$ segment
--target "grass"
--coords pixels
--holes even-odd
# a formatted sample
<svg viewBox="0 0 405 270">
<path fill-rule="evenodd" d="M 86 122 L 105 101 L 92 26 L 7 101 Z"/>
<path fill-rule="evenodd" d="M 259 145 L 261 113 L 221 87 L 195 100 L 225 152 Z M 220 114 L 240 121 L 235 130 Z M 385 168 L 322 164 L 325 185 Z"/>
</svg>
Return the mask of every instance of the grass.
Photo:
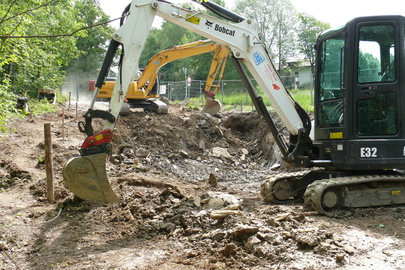
<svg viewBox="0 0 405 270">
<path fill-rule="evenodd" d="M 60 91 L 57 91 L 57 95 L 56 104 L 51 104 L 45 99 L 39 101 L 35 98 L 31 97 L 28 98 L 28 112 L 23 112 L 16 109 L 16 104 L 17 96 L 9 96 L 5 101 L 0 100 L 1 107 L 3 107 L 3 110 L 0 115 L 0 133 L 7 133 L 7 127 L 9 126 L 9 122 L 19 118 L 23 118 L 27 115 L 31 115 L 35 117 L 45 113 L 52 112 L 56 112 L 58 108 L 58 103 L 65 103 L 67 99 L 67 96 L 62 95 Z"/>
<path fill-rule="evenodd" d="M 232 109 L 239 108 L 243 111 L 252 111 L 252 102 L 248 94 L 240 93 L 242 94 L 227 95 L 217 94 L 216 99 L 220 101 L 223 106 L 223 110 L 227 110 Z M 294 100 L 304 108 L 308 112 L 313 112 L 314 109 L 312 100 L 313 92 L 311 95 L 311 90 L 291 90 L 290 93 Z M 204 99 L 201 97 L 197 97 L 189 100 L 187 108 L 194 110 L 197 109 L 205 103 Z M 271 105 L 263 93 L 259 93 L 260 96 L 263 96 L 264 103 L 269 110 L 272 110 Z"/>
</svg>

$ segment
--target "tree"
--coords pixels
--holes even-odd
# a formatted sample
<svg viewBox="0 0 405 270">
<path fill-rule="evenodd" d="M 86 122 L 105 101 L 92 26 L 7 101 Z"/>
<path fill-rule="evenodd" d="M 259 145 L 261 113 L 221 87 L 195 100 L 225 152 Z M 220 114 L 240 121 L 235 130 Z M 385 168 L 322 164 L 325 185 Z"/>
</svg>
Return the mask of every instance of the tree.
<svg viewBox="0 0 405 270">
<path fill-rule="evenodd" d="M 312 73 L 314 73 L 315 61 L 315 48 L 314 48 L 316 41 L 318 35 L 323 31 L 330 28 L 330 24 L 316 20 L 315 18 L 304 13 L 300 13 L 302 14 L 298 14 L 299 21 L 298 32 L 297 34 L 298 38 L 299 51 L 304 55 L 306 59 L 310 64 Z"/>
<path fill-rule="evenodd" d="M 19 1 L 13 0 L 5 0 L 0 5 L 0 34 L 2 37 L 0 47 L 0 79 L 3 83 L 8 82 L 9 90 L 21 95 L 25 92 L 34 96 L 40 88 L 48 87 L 55 88 L 60 86 L 64 80 L 65 70 L 71 58 L 76 57 L 78 53 L 75 44 L 75 39 L 71 36 L 65 37 L 41 38 L 54 35 L 69 33 L 83 25 L 75 20 L 75 11 L 72 6 L 72 0 L 39 0 L 35 1 L 23 0 Z M 21 38 L 28 35 L 31 38 Z"/>
<path fill-rule="evenodd" d="M 284 61 L 289 57 L 294 56 L 295 48 L 295 35 L 296 15 L 294 7 L 289 0 L 238 0 L 236 6 L 236 12 L 247 18 L 253 18 L 256 20 L 259 36 L 266 45 L 272 58 L 275 59 L 278 64 L 278 69 L 281 70 L 283 61 Z"/>
<path fill-rule="evenodd" d="M 103 62 L 107 49 L 108 43 L 115 29 L 107 24 L 94 27 L 90 27 L 104 22 L 108 22 L 109 18 L 100 7 L 98 0 L 82 0 L 80 1 L 76 1 L 74 9 L 76 14 L 75 17 L 78 22 L 89 28 L 86 29 L 85 35 L 75 36 L 75 44 L 78 51 L 77 57 L 75 59 L 71 59 L 67 68 L 68 76 L 68 84 L 71 80 L 77 86 L 78 84 L 87 87 L 89 79 L 96 79 Z"/>
</svg>

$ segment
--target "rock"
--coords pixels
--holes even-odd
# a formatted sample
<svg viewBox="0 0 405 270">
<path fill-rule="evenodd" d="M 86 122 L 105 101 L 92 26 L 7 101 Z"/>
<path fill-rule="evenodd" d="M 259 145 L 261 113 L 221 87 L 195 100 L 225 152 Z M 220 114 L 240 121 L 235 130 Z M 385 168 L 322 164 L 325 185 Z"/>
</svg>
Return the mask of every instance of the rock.
<svg viewBox="0 0 405 270">
<path fill-rule="evenodd" d="M 329 252 L 330 252 L 331 249 L 331 245 L 327 243 L 321 243 L 321 244 L 316 247 L 315 246 L 314 253 L 321 254 L 325 254 Z"/>
<path fill-rule="evenodd" d="M 220 198 L 212 198 L 208 200 L 207 206 L 210 208 L 222 208 L 224 205 L 224 201 Z"/>
<path fill-rule="evenodd" d="M 295 240 L 302 245 L 302 248 L 306 249 L 304 248 L 310 247 L 312 248 L 318 245 L 319 243 L 318 239 L 312 235 L 304 234 L 299 234 L 295 236 Z"/>
<path fill-rule="evenodd" d="M 246 238 L 248 238 L 259 231 L 259 228 L 257 227 L 242 225 L 240 225 L 234 230 L 233 235 L 236 240 L 248 239 Z"/>
<path fill-rule="evenodd" d="M 351 255 L 354 254 L 355 250 L 352 246 L 348 245 L 344 245 L 343 248 L 347 253 Z"/>
<path fill-rule="evenodd" d="M 255 236 L 253 236 L 249 238 L 246 243 L 244 247 L 244 249 L 248 251 L 249 252 L 253 253 L 254 249 L 255 251 L 255 246 L 261 243 L 261 240 Z"/>
<path fill-rule="evenodd" d="M 241 208 L 242 207 L 238 204 L 231 204 L 224 208 L 224 210 L 240 210 Z"/>
<path fill-rule="evenodd" d="M 171 201 L 173 204 L 177 205 L 181 203 L 181 200 L 177 198 L 172 198 Z"/>
<path fill-rule="evenodd" d="M 273 226 L 278 226 L 281 224 L 272 217 L 270 217 L 267 221 L 268 225 Z"/>
<path fill-rule="evenodd" d="M 226 237 L 227 233 L 221 229 L 216 229 L 214 230 L 209 232 L 201 236 L 204 239 L 210 239 L 214 241 L 221 241 Z"/>
<path fill-rule="evenodd" d="M 147 157 L 149 155 L 149 151 L 147 149 L 143 148 L 138 148 L 135 153 L 136 156 L 141 157 Z"/>
<path fill-rule="evenodd" d="M 201 210 L 203 211 L 199 211 L 199 212 L 195 214 L 195 217 L 202 217 L 207 215 L 209 213 L 205 210 Z"/>
<path fill-rule="evenodd" d="M 7 243 L 4 241 L 0 241 L 0 251 L 8 250 L 9 249 Z"/>
<path fill-rule="evenodd" d="M 336 262 L 339 263 L 343 262 L 344 258 L 345 260 L 345 255 L 343 254 L 337 254 L 335 258 Z"/>
<path fill-rule="evenodd" d="M 215 210 L 211 212 L 210 217 L 211 219 L 215 219 L 215 220 L 219 219 L 224 218 L 230 215 L 244 215 L 238 210 L 226 210 L 222 209 L 220 210 Z"/>
<path fill-rule="evenodd" d="M 215 126 L 216 126 L 220 125 L 221 121 L 222 120 L 218 118 L 206 113 L 204 113 L 200 115 L 202 119 L 200 120 L 199 121 L 199 125 L 203 125 L 208 124 Z"/>
<path fill-rule="evenodd" d="M 290 213 L 283 213 L 278 215 L 273 219 L 276 221 L 283 221 L 287 219 L 290 215 Z"/>
<path fill-rule="evenodd" d="M 210 173 L 208 181 L 209 185 L 213 187 L 217 187 L 218 184 L 217 179 L 217 175 L 214 173 Z"/>
<path fill-rule="evenodd" d="M 201 197 L 197 196 L 196 196 L 192 198 L 193 202 L 193 203 L 196 207 L 200 207 L 201 205 Z"/>
<path fill-rule="evenodd" d="M 204 138 L 200 138 L 198 144 L 199 147 L 204 153 L 206 149 L 206 142 Z"/>
<path fill-rule="evenodd" d="M 231 244 L 227 244 L 220 252 L 225 256 L 228 256 L 232 254 L 236 253 L 238 247 L 233 243 L 229 243 Z"/>
<path fill-rule="evenodd" d="M 185 150 L 180 150 L 179 152 L 182 157 L 187 157 L 188 159 L 189 155 Z"/>
<path fill-rule="evenodd" d="M 208 192 L 208 196 L 211 198 L 218 198 L 222 199 L 225 203 L 226 204 L 241 204 L 242 202 L 243 201 L 236 196 L 228 193 L 220 192 L 216 192 L 216 191 L 214 192 Z"/>
<path fill-rule="evenodd" d="M 225 148 L 217 147 L 213 147 L 211 151 L 211 156 L 223 159 L 227 159 L 231 161 L 235 160 L 234 159 Z"/>
<path fill-rule="evenodd" d="M 133 159 L 125 158 L 123 161 L 124 165 L 125 164 L 133 165 L 134 164 L 134 160 Z"/>
</svg>

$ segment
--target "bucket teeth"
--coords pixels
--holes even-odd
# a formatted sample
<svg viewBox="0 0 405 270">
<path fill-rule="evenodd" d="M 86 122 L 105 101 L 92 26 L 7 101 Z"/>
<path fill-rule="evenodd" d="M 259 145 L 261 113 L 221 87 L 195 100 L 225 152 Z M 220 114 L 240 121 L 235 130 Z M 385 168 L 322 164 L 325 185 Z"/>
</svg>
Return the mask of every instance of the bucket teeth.
<svg viewBox="0 0 405 270">
<path fill-rule="evenodd" d="M 119 202 L 119 199 L 112 189 L 108 180 L 106 172 L 106 153 L 102 153 L 98 154 L 71 158 L 65 165 L 63 169 L 63 175 L 64 181 L 67 186 L 75 195 L 84 200 L 99 201 L 111 203 L 112 202 Z"/>
</svg>

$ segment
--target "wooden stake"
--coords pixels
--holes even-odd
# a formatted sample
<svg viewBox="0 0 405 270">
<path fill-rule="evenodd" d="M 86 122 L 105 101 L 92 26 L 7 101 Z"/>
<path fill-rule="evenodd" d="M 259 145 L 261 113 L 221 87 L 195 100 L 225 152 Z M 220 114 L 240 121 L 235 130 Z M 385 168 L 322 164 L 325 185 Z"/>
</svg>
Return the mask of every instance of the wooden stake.
<svg viewBox="0 0 405 270">
<path fill-rule="evenodd" d="M 46 167 L 47 185 L 47 198 L 50 203 L 54 202 L 54 189 L 53 172 L 52 151 L 52 150 L 51 128 L 50 123 L 45 123 L 44 125 L 45 141 L 45 163 Z"/>
<path fill-rule="evenodd" d="M 64 125 L 65 113 L 65 109 L 63 106 L 62 111 L 62 132 L 63 142 L 65 142 L 65 129 Z"/>
</svg>

